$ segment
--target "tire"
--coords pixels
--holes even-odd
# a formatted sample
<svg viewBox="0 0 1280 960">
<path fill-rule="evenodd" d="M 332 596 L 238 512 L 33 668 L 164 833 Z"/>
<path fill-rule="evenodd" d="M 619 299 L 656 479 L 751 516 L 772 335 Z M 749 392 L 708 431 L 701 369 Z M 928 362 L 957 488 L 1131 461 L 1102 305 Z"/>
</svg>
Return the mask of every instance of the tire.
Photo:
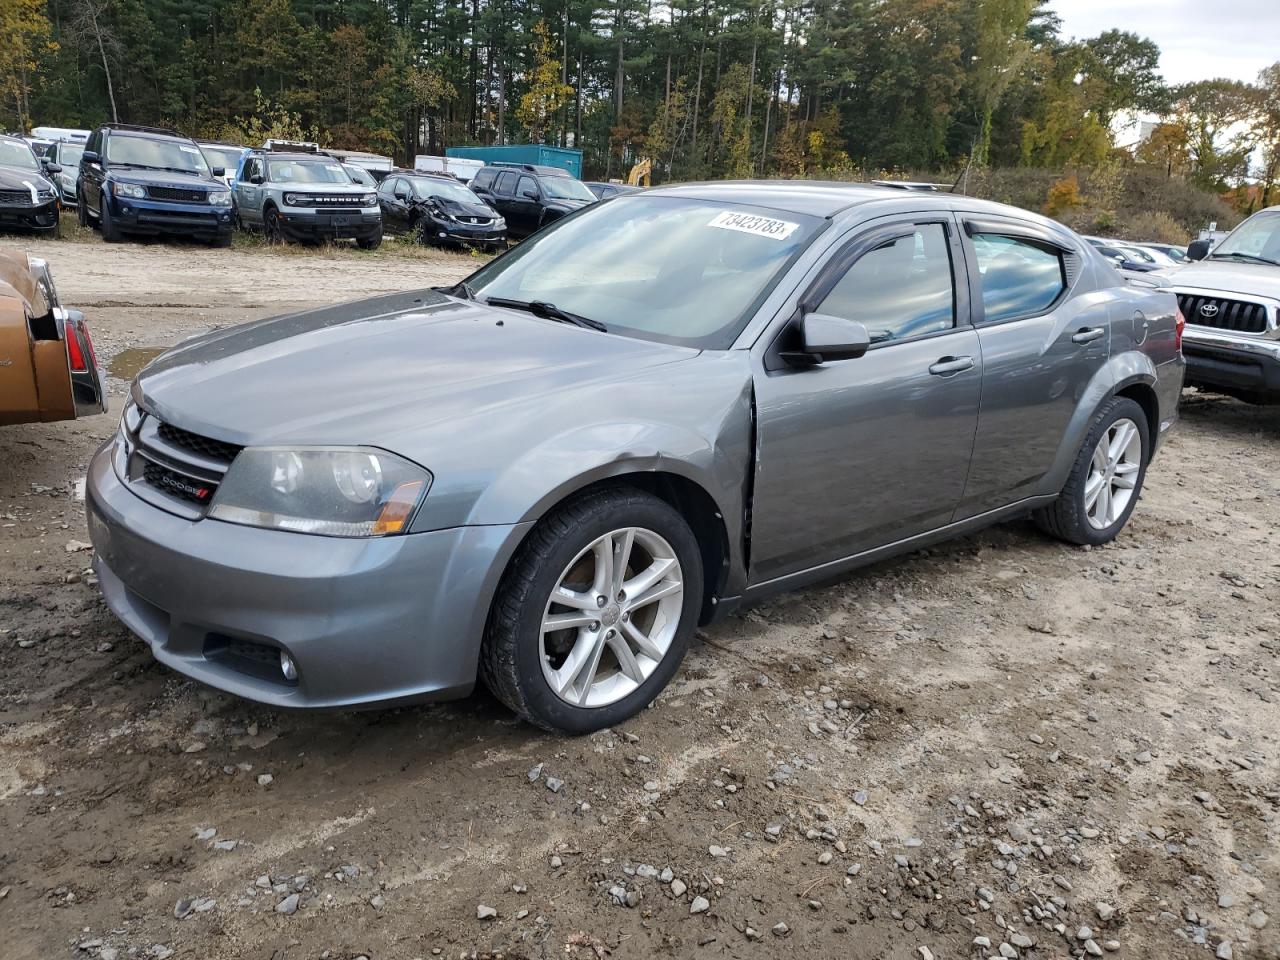
<svg viewBox="0 0 1280 960">
<path fill-rule="evenodd" d="M 266 243 L 270 245 L 281 245 L 286 241 L 279 220 L 278 210 L 273 206 L 267 206 L 263 212 L 263 232 Z"/>
<path fill-rule="evenodd" d="M 104 242 L 111 243 L 119 242 L 122 238 L 121 232 L 112 220 L 108 202 L 101 202 L 99 214 L 99 228 Z"/>
<path fill-rule="evenodd" d="M 1113 397 L 1099 409 L 1081 447 L 1066 483 L 1057 500 L 1036 512 L 1033 517 L 1040 529 L 1052 536 L 1070 543 L 1082 545 L 1099 545 L 1112 541 L 1125 526 L 1140 497 L 1151 452 L 1151 442 L 1146 414 L 1139 404 L 1129 398 Z M 1122 463 L 1108 463 L 1099 446 L 1105 436 L 1111 449 L 1120 442 L 1121 424 L 1136 434 L 1137 446 L 1130 436 Z M 1093 499 L 1089 498 L 1095 485 L 1090 480 L 1099 476 L 1106 491 Z M 1122 497 L 1122 502 L 1103 514 L 1104 504 L 1109 506 Z M 1126 477 L 1133 487 L 1123 487 L 1121 477 Z"/>
<path fill-rule="evenodd" d="M 83 194 L 77 192 L 77 222 L 80 227 L 85 228 L 91 227 L 86 203 Z"/>
<path fill-rule="evenodd" d="M 368 237 L 358 238 L 356 242 L 360 249 L 370 251 L 375 250 L 381 245 L 383 237 L 382 229 L 380 227 L 377 232 Z"/>
<path fill-rule="evenodd" d="M 210 245 L 217 248 L 230 248 L 233 244 L 233 235 L 230 231 L 225 234 L 216 235 Z"/>
<path fill-rule="evenodd" d="M 702 603 L 703 573 L 699 545 L 684 518 L 667 503 L 635 489 L 620 487 L 589 493 L 558 508 L 539 522 L 518 549 L 503 576 L 490 613 L 480 659 L 481 678 L 496 697 L 524 719 L 547 730 L 583 735 L 622 722 L 649 705 L 677 672 L 695 628 Z M 563 582 L 578 590 L 577 575 L 582 577 L 579 597 L 589 604 L 592 579 L 597 568 L 592 545 L 603 542 L 621 545 L 628 530 L 632 533 L 631 560 L 622 573 L 628 584 L 663 569 L 660 578 L 637 588 L 639 596 L 599 606 L 552 611 L 552 594 Z M 543 616 L 575 616 L 591 618 L 595 623 L 544 633 Z M 571 670 L 572 655 L 593 646 L 602 651 L 595 659 L 577 658 L 593 668 L 588 672 Z M 581 684 L 571 675 L 563 696 L 554 689 L 548 672 L 558 670 L 567 675 L 577 671 Z M 638 626 L 656 659 L 629 639 Z M 620 644 L 629 651 L 632 673 L 627 673 L 615 652 Z M 670 589 L 678 582 L 684 588 L 681 594 Z"/>
</svg>

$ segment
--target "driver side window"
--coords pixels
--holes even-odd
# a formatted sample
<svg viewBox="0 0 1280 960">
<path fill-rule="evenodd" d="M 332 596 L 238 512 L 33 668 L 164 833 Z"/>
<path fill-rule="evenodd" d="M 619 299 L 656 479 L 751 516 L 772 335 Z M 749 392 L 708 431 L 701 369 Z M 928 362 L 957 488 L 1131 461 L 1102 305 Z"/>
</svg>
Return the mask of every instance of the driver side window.
<svg viewBox="0 0 1280 960">
<path fill-rule="evenodd" d="M 538 194 L 538 187 L 536 182 L 533 178 L 525 176 L 520 176 L 517 189 L 517 197 L 521 199 L 529 199 L 527 195 L 531 193 L 535 198 Z"/>
<path fill-rule="evenodd" d="M 904 339 L 951 329 L 955 326 L 955 305 L 953 271 L 946 228 L 941 223 L 917 224 L 913 233 L 888 242 L 864 254 L 854 262 L 817 307 L 817 312 L 859 322 L 866 326 L 873 343 Z"/>
</svg>

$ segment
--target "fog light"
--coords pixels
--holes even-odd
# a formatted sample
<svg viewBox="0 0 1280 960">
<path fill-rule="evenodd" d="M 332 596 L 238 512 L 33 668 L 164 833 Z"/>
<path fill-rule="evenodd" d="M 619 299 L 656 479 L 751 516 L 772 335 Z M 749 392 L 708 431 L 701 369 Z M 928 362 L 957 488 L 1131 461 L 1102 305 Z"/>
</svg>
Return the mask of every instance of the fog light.
<svg viewBox="0 0 1280 960">
<path fill-rule="evenodd" d="M 296 665 L 291 657 L 283 649 L 280 653 L 280 664 L 282 672 L 286 680 L 291 681 L 296 680 L 298 675 Z"/>
<path fill-rule="evenodd" d="M 442 231 L 441 230 L 438 234 L 439 239 L 440 238 L 446 238 L 447 236 L 446 232 Z"/>
</svg>

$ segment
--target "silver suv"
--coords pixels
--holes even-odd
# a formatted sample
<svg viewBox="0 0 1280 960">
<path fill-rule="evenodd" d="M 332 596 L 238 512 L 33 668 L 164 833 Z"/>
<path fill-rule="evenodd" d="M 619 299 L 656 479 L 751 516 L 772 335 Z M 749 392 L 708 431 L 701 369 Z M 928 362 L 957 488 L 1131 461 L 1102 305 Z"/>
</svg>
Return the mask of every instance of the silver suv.
<svg viewBox="0 0 1280 960">
<path fill-rule="evenodd" d="M 318 151 L 279 151 L 262 149 L 253 151 L 245 157 L 234 185 L 233 194 L 239 222 L 244 229 L 263 231 L 269 242 L 282 242 L 287 239 L 318 240 L 354 239 L 362 249 L 376 249 L 382 241 L 382 218 L 376 193 L 357 183 L 338 159 Z"/>
<path fill-rule="evenodd" d="M 1195 262 L 1174 271 L 1170 277 L 1187 324 L 1184 341 L 1188 384 L 1198 385 L 1254 403 L 1280 403 L 1280 206 L 1274 206 L 1253 214 L 1209 252 L 1207 240 L 1192 242 L 1187 253 Z"/>
</svg>

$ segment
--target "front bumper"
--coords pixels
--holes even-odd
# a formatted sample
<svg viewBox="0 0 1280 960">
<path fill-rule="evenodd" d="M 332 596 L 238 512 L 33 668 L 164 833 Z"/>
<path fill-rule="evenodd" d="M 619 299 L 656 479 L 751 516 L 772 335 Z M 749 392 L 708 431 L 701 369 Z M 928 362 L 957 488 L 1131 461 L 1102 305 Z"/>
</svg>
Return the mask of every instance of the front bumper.
<svg viewBox="0 0 1280 960">
<path fill-rule="evenodd" d="M 38 230 L 51 230 L 57 226 L 59 218 L 58 203 L 56 199 L 36 205 L 0 205 L 0 227 L 17 227 Z"/>
<path fill-rule="evenodd" d="M 1235 395 L 1244 395 L 1248 398 L 1280 402 L 1280 340 L 1254 336 L 1245 336 L 1193 327 L 1188 325 L 1183 336 L 1183 350 L 1187 363 L 1186 382 Z"/>
<path fill-rule="evenodd" d="M 437 243 L 490 244 L 505 242 L 507 234 L 506 227 L 496 228 L 490 225 L 476 225 L 430 218 L 423 221 L 422 234 L 424 238 Z"/>
<path fill-rule="evenodd" d="M 489 606 L 503 568 L 529 525 L 463 527 L 395 537 L 362 539 L 329 538 L 178 517 L 141 500 L 121 483 L 110 461 L 114 439 L 96 453 L 88 471 L 86 507 L 100 585 L 109 608 L 151 647 L 157 660 L 195 679 L 238 696 L 281 707 L 336 708 L 386 705 L 466 695 L 474 686 L 479 650 Z M 278 664 L 281 649 L 297 664 L 297 681 L 286 681 Z"/>
<path fill-rule="evenodd" d="M 118 197 L 111 197 L 112 213 L 118 227 L 125 232 L 156 235 L 161 234 L 208 237 L 228 237 L 233 229 L 232 207 L 215 207 L 208 204 L 165 202 Z"/>
<path fill-rule="evenodd" d="M 281 207 L 278 212 L 282 229 L 289 236 L 296 239 L 365 239 L 378 234 L 383 229 L 380 208 L 355 208 L 348 210 L 324 210 L 290 207 Z"/>
</svg>

